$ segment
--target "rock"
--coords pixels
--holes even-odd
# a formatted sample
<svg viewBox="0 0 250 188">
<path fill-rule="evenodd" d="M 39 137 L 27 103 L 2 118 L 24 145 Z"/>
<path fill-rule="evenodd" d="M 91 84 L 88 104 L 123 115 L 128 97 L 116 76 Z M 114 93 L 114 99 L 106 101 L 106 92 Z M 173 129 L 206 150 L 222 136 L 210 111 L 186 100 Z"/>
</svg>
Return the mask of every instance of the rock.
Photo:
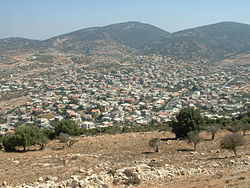
<svg viewBox="0 0 250 188">
<path fill-rule="evenodd" d="M 7 182 L 3 181 L 2 184 L 4 186 L 8 185 L 7 184 Z"/>
<path fill-rule="evenodd" d="M 248 161 L 244 161 L 245 166 L 246 165 L 250 165 L 250 163 Z"/>
<path fill-rule="evenodd" d="M 49 176 L 48 175 L 45 179 L 46 183 L 48 181 L 57 181 L 59 179 L 57 177 Z"/>
<path fill-rule="evenodd" d="M 38 179 L 38 183 L 39 181 L 40 183 L 44 181 L 43 177 L 39 177 Z"/>
</svg>

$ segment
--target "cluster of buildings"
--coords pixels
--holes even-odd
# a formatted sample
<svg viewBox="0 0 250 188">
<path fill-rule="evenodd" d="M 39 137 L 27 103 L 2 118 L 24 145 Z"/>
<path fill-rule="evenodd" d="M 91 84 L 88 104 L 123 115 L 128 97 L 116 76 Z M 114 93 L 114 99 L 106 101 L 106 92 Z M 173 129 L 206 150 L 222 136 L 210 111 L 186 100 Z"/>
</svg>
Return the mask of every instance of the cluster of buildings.
<svg viewBox="0 0 250 188">
<path fill-rule="evenodd" d="M 1 116 L 5 121 L 0 127 L 15 127 L 22 124 L 35 125 L 45 129 L 49 128 L 53 128 L 54 123 L 64 118 L 72 118 L 80 127 L 89 129 L 97 127 L 117 125 L 143 125 L 155 122 L 166 122 L 171 120 L 180 109 L 188 106 L 192 106 L 201 109 L 203 114 L 209 117 L 228 117 L 250 109 L 249 80 L 249 69 L 243 66 L 223 67 L 193 64 L 189 64 L 182 62 L 177 62 L 170 58 L 155 56 L 136 56 L 128 59 L 122 62 L 109 64 L 104 62 L 100 62 L 95 65 L 91 64 L 81 63 L 46 65 L 42 64 L 44 70 L 40 73 L 28 74 L 27 75 L 18 73 L 18 80 L 14 70 L 12 70 L 11 78 L 1 80 L 0 93 L 4 94 L 13 93 L 21 93 L 30 99 L 23 105 L 11 110 L 3 112 Z M 35 68 L 40 67 L 37 63 Z"/>
</svg>

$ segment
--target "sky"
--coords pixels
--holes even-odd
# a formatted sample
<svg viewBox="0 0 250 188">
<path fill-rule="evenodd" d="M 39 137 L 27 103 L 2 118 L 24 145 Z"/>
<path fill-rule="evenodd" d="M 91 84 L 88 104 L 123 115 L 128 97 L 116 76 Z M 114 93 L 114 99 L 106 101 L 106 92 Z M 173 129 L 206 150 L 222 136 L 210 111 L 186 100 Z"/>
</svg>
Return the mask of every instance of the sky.
<svg viewBox="0 0 250 188">
<path fill-rule="evenodd" d="M 0 0 L 0 38 L 15 37 L 20 37 L 43 40 L 49 38 L 84 28 L 109 25 L 110 24 L 131 21 L 138 21 L 156 26 L 170 32 L 175 32 L 181 30 L 214 23 L 226 21 L 232 21 L 250 24 L 250 0 Z"/>
</svg>

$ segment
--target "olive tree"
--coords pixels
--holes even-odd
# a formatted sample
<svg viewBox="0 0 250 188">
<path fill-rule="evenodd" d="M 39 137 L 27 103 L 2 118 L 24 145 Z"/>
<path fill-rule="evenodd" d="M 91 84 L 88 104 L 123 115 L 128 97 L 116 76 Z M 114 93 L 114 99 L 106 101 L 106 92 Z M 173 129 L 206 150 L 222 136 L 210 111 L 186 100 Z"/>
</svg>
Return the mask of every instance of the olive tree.
<svg viewBox="0 0 250 188">
<path fill-rule="evenodd" d="M 196 148 L 197 144 L 201 142 L 202 140 L 203 139 L 199 136 L 199 132 L 197 131 L 190 131 L 189 133 L 188 131 L 187 139 L 188 137 L 188 142 L 195 144 L 194 145 L 194 150 L 196 150 Z"/>
<path fill-rule="evenodd" d="M 171 127 L 172 125 L 172 131 L 176 136 L 176 138 L 187 137 L 188 132 L 193 131 L 200 131 L 202 128 L 203 122 L 203 118 L 201 115 L 199 110 L 194 108 L 188 107 L 180 110 L 180 111 L 176 116 L 176 121 L 173 121 Z"/>
<path fill-rule="evenodd" d="M 245 140 L 242 134 L 236 133 L 232 134 L 231 134 L 224 136 L 226 137 L 223 137 L 220 143 L 220 148 L 223 149 L 232 150 L 234 153 L 236 157 L 237 155 L 237 147 L 239 146 L 243 146 L 245 144 Z"/>
</svg>

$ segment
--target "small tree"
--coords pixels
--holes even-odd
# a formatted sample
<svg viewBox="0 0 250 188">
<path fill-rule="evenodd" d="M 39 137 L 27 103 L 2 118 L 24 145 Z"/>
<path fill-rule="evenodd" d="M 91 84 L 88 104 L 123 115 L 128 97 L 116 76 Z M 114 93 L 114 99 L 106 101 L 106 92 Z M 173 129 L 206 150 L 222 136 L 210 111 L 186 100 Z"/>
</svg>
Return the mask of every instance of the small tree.
<svg viewBox="0 0 250 188">
<path fill-rule="evenodd" d="M 189 142 L 194 144 L 194 150 L 196 150 L 196 148 L 197 144 L 201 142 L 202 140 L 203 139 L 199 136 L 199 132 L 195 131 L 190 131 L 192 132 L 188 132 L 188 137 L 187 135 L 188 141 Z"/>
<path fill-rule="evenodd" d="M 205 129 L 207 132 L 211 133 L 211 139 L 214 140 L 216 132 L 217 133 L 220 129 L 221 131 L 221 126 L 218 124 L 210 124 L 212 125 L 208 125 Z"/>
<path fill-rule="evenodd" d="M 189 107 L 179 110 L 181 111 L 176 115 L 176 120 L 178 121 L 173 121 L 172 124 L 172 131 L 176 136 L 177 138 L 186 137 L 187 137 L 188 132 L 193 131 L 200 131 L 202 128 L 203 121 L 203 117 L 201 115 L 199 110 Z"/>
<path fill-rule="evenodd" d="M 234 153 L 236 157 L 237 155 L 237 151 L 236 153 L 237 147 L 237 146 L 241 146 L 245 144 L 245 140 L 242 134 L 234 133 L 235 134 L 231 134 L 224 136 L 226 137 L 223 137 L 220 143 L 220 147 L 221 149 L 225 149 L 232 150 Z"/>
<path fill-rule="evenodd" d="M 60 141 L 60 142 L 64 143 L 69 147 L 71 147 L 76 141 L 74 139 L 70 138 L 70 136 L 69 135 L 64 133 L 60 133 L 60 136 L 59 134 L 58 138 Z"/>
<path fill-rule="evenodd" d="M 246 134 L 246 132 L 250 130 L 250 118 L 248 117 L 244 118 L 240 120 L 242 122 L 241 127 L 241 132 L 242 130 L 244 137 Z"/>
<path fill-rule="evenodd" d="M 153 148 L 154 148 L 155 153 L 156 152 L 159 152 L 160 139 L 158 138 L 154 138 L 149 141 L 149 146 Z"/>
</svg>

